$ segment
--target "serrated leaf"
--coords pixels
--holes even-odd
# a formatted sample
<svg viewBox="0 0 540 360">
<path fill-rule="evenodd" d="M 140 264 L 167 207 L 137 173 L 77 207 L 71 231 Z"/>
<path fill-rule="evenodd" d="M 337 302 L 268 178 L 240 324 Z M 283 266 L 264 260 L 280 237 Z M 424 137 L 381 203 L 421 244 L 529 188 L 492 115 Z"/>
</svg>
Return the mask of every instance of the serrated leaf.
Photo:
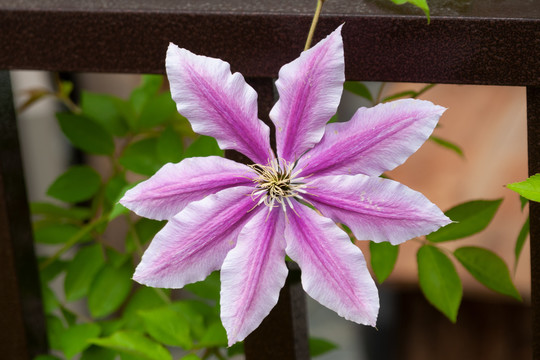
<svg viewBox="0 0 540 360">
<path fill-rule="evenodd" d="M 71 224 L 53 223 L 48 223 L 43 226 L 40 226 L 34 229 L 34 239 L 37 243 L 48 244 L 61 244 L 66 242 L 72 237 L 79 232 L 79 227 Z"/>
<path fill-rule="evenodd" d="M 82 324 L 75 325 L 66 329 L 63 333 L 62 337 L 60 341 L 63 351 L 67 359 L 70 359 L 90 346 L 88 340 L 99 336 L 100 332 L 100 328 L 97 324 L 93 323 L 86 323 Z"/>
<path fill-rule="evenodd" d="M 117 267 L 107 264 L 97 273 L 89 289 L 88 298 L 88 307 L 93 317 L 97 318 L 106 316 L 117 310 L 128 296 L 132 286 L 132 269 L 131 264 L 125 263 L 122 267 Z"/>
<path fill-rule="evenodd" d="M 112 155 L 114 151 L 114 142 L 112 137 L 102 126 L 85 116 L 71 113 L 57 113 L 56 115 L 62 131 L 74 146 L 88 153 L 100 155 Z"/>
<path fill-rule="evenodd" d="M 391 273 L 395 265 L 397 258 L 399 250 L 399 246 L 395 246 L 387 242 L 376 243 L 374 242 L 370 242 L 371 266 L 379 283 L 383 283 Z"/>
<path fill-rule="evenodd" d="M 67 208 L 55 204 L 44 202 L 32 202 L 30 205 L 30 209 L 33 215 L 39 215 L 54 218 L 58 218 L 74 220 L 86 220 L 90 218 L 92 214 L 91 209 L 84 207 L 71 207 Z"/>
<path fill-rule="evenodd" d="M 508 188 L 516 192 L 527 199 L 538 202 L 540 202 L 540 174 L 536 174 L 521 182 L 512 183 L 507 185 Z"/>
<path fill-rule="evenodd" d="M 136 173 L 149 176 L 154 174 L 162 165 L 157 156 L 157 138 L 146 138 L 130 144 L 124 150 L 119 159 L 119 163 L 127 169 Z"/>
<path fill-rule="evenodd" d="M 158 139 L 157 144 L 157 155 L 161 163 L 163 164 L 171 162 L 172 163 L 177 163 L 182 159 L 183 155 L 183 145 L 182 141 L 180 137 L 174 130 L 171 125 L 163 131 Z"/>
<path fill-rule="evenodd" d="M 130 330 L 119 331 L 106 338 L 94 339 L 90 341 L 94 344 L 112 349 L 147 360 L 172 360 L 172 358 L 169 351 L 161 345 L 154 341 L 144 336 L 142 333 Z"/>
<path fill-rule="evenodd" d="M 314 357 L 322 355 L 331 351 L 338 348 L 339 347 L 335 344 L 325 339 L 320 338 L 310 337 L 309 340 L 309 345 L 310 357 Z"/>
<path fill-rule="evenodd" d="M 361 82 L 351 81 L 346 81 L 344 84 L 344 89 L 354 94 L 364 98 L 372 102 L 373 102 L 373 98 L 371 93 L 369 90 L 366 85 Z"/>
<path fill-rule="evenodd" d="M 64 289 L 67 301 L 74 301 L 86 296 L 95 276 L 105 263 L 104 256 L 100 244 L 96 244 L 82 248 L 79 250 L 73 259 L 68 265 L 66 277 L 64 283 Z"/>
<path fill-rule="evenodd" d="M 186 150 L 184 154 L 184 158 L 195 157 L 200 157 L 216 155 L 217 156 L 223 156 L 224 152 L 219 147 L 215 139 L 211 137 L 205 136 L 199 136 Z"/>
<path fill-rule="evenodd" d="M 222 321 L 218 321 L 211 323 L 208 327 L 206 331 L 200 340 L 199 346 L 204 347 L 213 347 L 217 346 L 219 347 L 223 347 L 227 346 L 227 337 L 226 332 L 221 322 Z"/>
<path fill-rule="evenodd" d="M 429 139 L 437 144 L 454 152 L 461 157 L 465 157 L 464 156 L 462 149 L 457 145 L 449 141 L 436 136 L 431 135 Z"/>
<path fill-rule="evenodd" d="M 446 316 L 453 322 L 456 322 L 458 311 L 462 296 L 462 284 L 453 264 L 447 256 L 434 246 L 428 245 L 424 245 L 418 251 L 417 255 L 419 283 L 422 291 L 429 302 Z"/>
<path fill-rule="evenodd" d="M 88 166 L 74 166 L 70 168 L 56 179 L 47 190 L 47 195 L 68 203 L 75 203 L 90 199 L 99 190 L 101 179 L 99 175 L 95 170 Z"/>
<path fill-rule="evenodd" d="M 175 101 L 174 103 L 169 92 L 167 92 L 151 97 L 147 100 L 142 109 L 139 119 L 139 128 L 144 129 L 152 128 L 165 122 L 173 117 L 177 113 Z"/>
<path fill-rule="evenodd" d="M 515 264 L 514 268 L 518 267 L 517 266 L 520 255 L 530 230 L 530 219 L 528 216 L 520 231 L 517 238 L 515 246 Z"/>
<path fill-rule="evenodd" d="M 188 320 L 180 313 L 176 311 L 172 307 L 166 306 L 161 308 L 138 311 L 138 314 L 142 319 L 147 333 L 151 335 L 154 339 L 166 345 L 173 346 L 178 346 L 189 351 L 193 345 L 190 333 L 190 328 Z"/>
<path fill-rule="evenodd" d="M 93 120 L 104 128 L 108 132 L 112 135 L 117 136 L 124 136 L 128 130 L 128 126 L 123 116 L 122 110 L 123 100 L 111 95 L 93 93 L 85 91 L 83 91 L 81 95 L 81 105 L 82 113 Z"/>
<path fill-rule="evenodd" d="M 512 282 L 508 268 L 502 259 L 494 253 L 487 249 L 469 246 L 471 247 L 461 247 L 454 251 L 454 254 L 457 259 L 469 272 L 474 278 L 487 287 L 492 290 L 515 298 L 521 301 L 521 296 Z"/>
<path fill-rule="evenodd" d="M 441 242 L 459 239 L 470 236 L 479 232 L 486 228 L 494 216 L 503 199 L 495 200 L 479 200 L 467 202 L 456 206 L 444 213 L 454 222 L 426 236 L 429 241 L 436 242 Z"/>
</svg>

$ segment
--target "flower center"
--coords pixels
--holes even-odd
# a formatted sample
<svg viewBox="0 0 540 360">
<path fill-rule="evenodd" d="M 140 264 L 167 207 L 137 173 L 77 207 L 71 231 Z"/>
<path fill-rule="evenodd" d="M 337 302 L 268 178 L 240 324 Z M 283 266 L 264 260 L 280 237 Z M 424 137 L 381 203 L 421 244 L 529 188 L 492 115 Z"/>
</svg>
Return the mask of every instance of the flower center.
<svg viewBox="0 0 540 360">
<path fill-rule="evenodd" d="M 303 188 L 307 186 L 303 181 L 304 177 L 297 177 L 301 170 L 294 171 L 295 163 L 290 163 L 282 159 L 274 159 L 267 165 L 254 164 L 249 166 L 258 173 L 259 177 L 253 180 L 256 184 L 256 188 L 251 195 L 253 199 L 260 197 L 257 205 L 263 203 L 269 207 L 269 211 L 276 206 L 281 206 L 285 212 L 287 203 L 293 210 L 294 208 L 290 198 L 296 198 L 303 199 L 299 193 L 307 193 Z"/>
</svg>

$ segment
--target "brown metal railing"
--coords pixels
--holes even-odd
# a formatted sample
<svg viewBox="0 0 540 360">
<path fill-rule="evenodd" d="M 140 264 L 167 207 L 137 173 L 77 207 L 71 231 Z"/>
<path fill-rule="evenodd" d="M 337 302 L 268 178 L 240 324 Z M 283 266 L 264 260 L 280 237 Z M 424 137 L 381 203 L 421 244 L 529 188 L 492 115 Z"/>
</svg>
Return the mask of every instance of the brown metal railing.
<svg viewBox="0 0 540 360">
<path fill-rule="evenodd" d="M 60 0 L 0 0 L 0 69 L 36 69 L 57 71 L 96 72 L 163 73 L 166 47 L 170 41 L 197 53 L 221 58 L 231 63 L 233 68 L 256 83 L 266 83 L 257 90 L 268 93 L 260 99 L 266 102 L 271 101 L 271 78 L 275 78 L 280 66 L 297 57 L 303 47 L 315 4 L 314 0 L 211 0 L 202 2 L 122 0 L 91 2 Z M 341 23 L 347 23 L 343 30 L 347 80 L 354 80 L 527 86 L 529 173 L 540 173 L 540 6 L 531 0 L 431 1 L 432 21 L 428 26 L 424 16 L 411 7 L 395 7 L 385 0 L 334 0 L 326 3 L 315 37 L 329 33 Z M 26 359 L 46 349 L 46 333 L 40 304 L 39 283 L 34 254 L 14 112 L 8 74 L 4 70 L 0 76 L 0 347 L 5 359 Z M 293 278 L 290 286 L 282 291 L 280 303 L 272 315 L 245 343 L 248 359 L 277 358 L 268 356 L 268 348 L 280 349 L 280 359 L 308 359 L 306 341 L 303 299 Z M 534 358 L 540 358 L 540 205 L 530 204 Z"/>
</svg>

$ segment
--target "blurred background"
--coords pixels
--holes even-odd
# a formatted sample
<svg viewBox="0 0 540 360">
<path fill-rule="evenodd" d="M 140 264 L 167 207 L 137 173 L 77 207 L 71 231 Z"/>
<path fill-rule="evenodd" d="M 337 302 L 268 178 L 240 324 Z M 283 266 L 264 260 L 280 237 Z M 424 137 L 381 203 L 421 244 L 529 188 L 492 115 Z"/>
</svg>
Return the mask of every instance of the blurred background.
<svg viewBox="0 0 540 360">
<path fill-rule="evenodd" d="M 505 188 L 506 184 L 524 180 L 527 176 L 526 107 L 525 88 L 451 85 L 437 85 L 420 97 L 448 108 L 435 132 L 437 136 L 458 144 L 464 152 L 464 157 L 429 141 L 403 165 L 387 174 L 392 178 L 422 193 L 443 210 L 473 199 L 504 199 L 492 223 L 482 233 L 467 239 L 443 244 L 449 250 L 466 245 L 477 245 L 489 248 L 503 258 L 509 267 L 516 285 L 523 299 L 523 304 L 490 291 L 469 275 L 460 264 L 455 264 L 464 285 L 464 298 L 459 312 L 457 324 L 453 324 L 429 304 L 419 290 L 416 265 L 416 253 L 420 243 L 411 241 L 401 246 L 397 264 L 391 276 L 379 287 L 381 295 L 381 310 L 377 329 L 367 328 L 347 321 L 308 298 L 310 335 L 328 339 L 339 345 L 338 349 L 320 357 L 321 360 L 338 359 L 476 359 L 528 359 L 532 358 L 531 345 L 530 275 L 529 245 L 527 241 L 518 264 L 514 264 L 514 248 L 516 239 L 527 214 L 527 210 L 521 211 L 518 195 Z M 54 113 L 60 109 L 55 99 L 43 99 L 19 115 L 19 128 L 29 197 L 31 201 L 44 200 L 46 190 L 53 180 L 75 161 L 86 161 L 104 173 L 99 157 L 83 158 L 72 150 L 60 131 Z M 72 78 L 78 88 L 94 92 L 114 94 L 125 99 L 141 79 L 136 75 L 77 74 Z M 50 73 L 30 71 L 12 71 L 12 79 L 16 101 L 19 105 L 25 100 L 24 91 L 33 88 L 53 87 Z M 348 120 L 359 106 L 369 105 L 362 98 L 345 92 L 339 111 L 339 120 Z M 384 88 L 385 96 L 406 90 L 420 90 L 424 84 L 402 84 L 387 84 Z M 366 83 L 373 93 L 377 93 L 381 83 Z M 369 258 L 368 244 L 360 244 L 365 254 Z M 115 235 L 111 232 L 109 241 L 115 242 Z"/>
</svg>

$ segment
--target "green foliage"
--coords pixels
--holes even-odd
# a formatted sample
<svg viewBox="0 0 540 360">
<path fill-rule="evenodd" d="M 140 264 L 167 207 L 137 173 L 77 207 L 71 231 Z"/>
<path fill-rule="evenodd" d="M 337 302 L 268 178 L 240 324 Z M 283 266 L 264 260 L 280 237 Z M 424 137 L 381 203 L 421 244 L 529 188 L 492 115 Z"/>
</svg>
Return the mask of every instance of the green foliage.
<svg viewBox="0 0 540 360">
<path fill-rule="evenodd" d="M 346 81 L 344 85 L 344 89 L 367 100 L 371 102 L 373 102 L 373 97 L 366 85 L 361 82 L 347 81 Z"/>
<path fill-rule="evenodd" d="M 74 203 L 88 200 L 94 196 L 99 189 L 101 183 L 101 179 L 98 173 L 89 166 L 73 166 L 68 170 L 57 178 L 47 190 L 47 195 L 68 203 Z"/>
<path fill-rule="evenodd" d="M 376 243 L 374 242 L 370 242 L 371 265 L 376 278 L 379 283 L 383 283 L 391 273 L 395 265 L 397 258 L 399 250 L 399 246 L 395 246 L 387 242 Z"/>
<path fill-rule="evenodd" d="M 495 200 L 476 200 L 461 204 L 449 210 L 445 213 L 454 222 L 426 236 L 429 241 L 437 243 L 447 241 L 459 239 L 470 236 L 479 232 L 486 228 L 491 221 L 503 199 Z"/>
<path fill-rule="evenodd" d="M 454 152 L 461 157 L 464 157 L 464 154 L 461 148 L 457 145 L 452 142 L 449 141 L 436 136 L 431 135 L 429 139 L 437 144 Z"/>
<path fill-rule="evenodd" d="M 506 295 L 516 298 L 517 300 L 521 300 L 521 296 L 513 284 L 507 267 L 503 260 L 494 253 L 486 249 L 477 247 L 462 247 L 454 251 L 454 255 L 459 261 L 477 280 L 490 289 L 500 293 Z"/>
<path fill-rule="evenodd" d="M 439 310 L 453 322 L 456 322 L 458 311 L 462 296 L 462 285 L 459 277 L 451 260 L 445 254 L 435 247 L 430 245 L 424 245 L 419 249 L 417 254 L 419 283 L 422 291 L 429 302 Z"/>
<path fill-rule="evenodd" d="M 120 307 L 129 294 L 132 286 L 132 282 L 131 278 L 133 271 L 131 264 L 126 262 L 123 266 L 116 266 L 106 263 L 97 274 L 88 291 L 88 307 L 93 317 L 97 318 L 109 315 Z"/>
<path fill-rule="evenodd" d="M 57 117 L 62 131 L 74 146 L 82 150 L 91 154 L 104 155 L 111 155 L 114 150 L 114 143 L 113 138 L 102 126 L 85 116 L 71 113 L 58 113 Z"/>
<path fill-rule="evenodd" d="M 522 182 L 518 182 L 506 185 L 508 188 L 516 192 L 525 198 L 533 201 L 540 202 L 540 174 L 535 174 Z"/>
<path fill-rule="evenodd" d="M 337 345 L 327 340 L 320 338 L 310 337 L 309 340 L 309 345 L 310 357 L 316 357 L 327 353 L 335 349 L 337 349 Z"/>
<path fill-rule="evenodd" d="M 85 323 L 72 326 L 64 330 L 60 341 L 61 347 L 67 359 L 70 359 L 90 346 L 88 340 L 99 336 L 101 329 L 96 323 Z"/>
<path fill-rule="evenodd" d="M 111 95 L 99 94 L 83 91 L 81 94 L 81 106 L 82 114 L 94 121 L 104 128 L 110 135 L 117 136 L 125 136 L 128 130 L 128 125 L 124 115 L 125 101 Z"/>
<path fill-rule="evenodd" d="M 117 331 L 109 337 L 96 339 L 91 340 L 91 343 L 111 349 L 119 351 L 120 353 L 134 356 L 139 359 L 150 360 L 172 360 L 170 353 L 165 347 L 145 336 L 143 333 L 131 330 Z"/>
<path fill-rule="evenodd" d="M 105 264 L 105 260 L 101 246 L 98 244 L 94 244 L 80 249 L 69 264 L 67 268 L 64 284 L 64 289 L 67 302 L 68 301 L 74 301 L 86 296 L 91 285 L 96 275 Z"/>
<path fill-rule="evenodd" d="M 517 264 L 522 250 L 530 230 L 530 219 L 528 216 L 520 231 L 517 238 L 515 246 L 515 267 L 517 267 Z"/>
<path fill-rule="evenodd" d="M 159 161 L 157 154 L 157 138 L 146 138 L 132 143 L 125 148 L 123 153 L 118 162 L 127 169 L 139 174 L 150 176 L 154 174 L 162 165 Z"/>
<path fill-rule="evenodd" d="M 400 5 L 407 3 L 409 3 L 418 7 L 424 12 L 426 17 L 427 17 L 428 23 L 430 22 L 430 14 L 429 7 L 427 1 L 428 0 L 390 0 L 394 3 Z"/>
</svg>

